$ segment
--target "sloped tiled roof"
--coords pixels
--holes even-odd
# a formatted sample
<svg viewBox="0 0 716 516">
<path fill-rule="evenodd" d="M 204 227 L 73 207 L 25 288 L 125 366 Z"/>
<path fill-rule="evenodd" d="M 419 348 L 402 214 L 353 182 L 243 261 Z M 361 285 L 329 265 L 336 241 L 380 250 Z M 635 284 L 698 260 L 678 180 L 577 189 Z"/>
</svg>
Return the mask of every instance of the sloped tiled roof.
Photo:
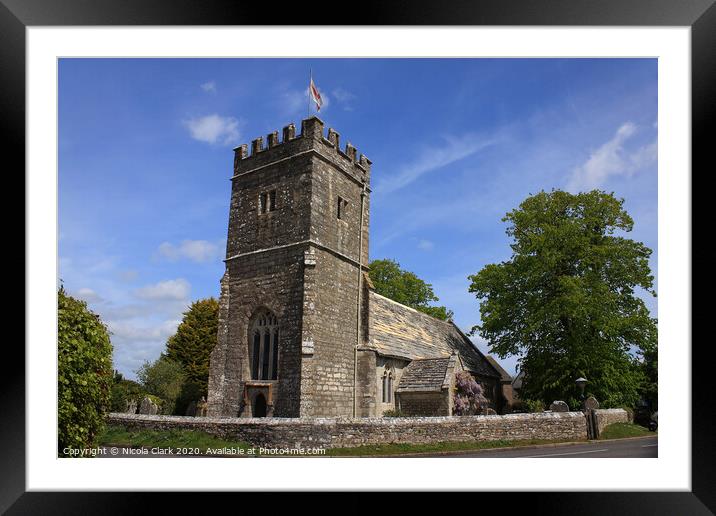
<svg viewBox="0 0 716 516">
<path fill-rule="evenodd" d="M 397 390 L 398 392 L 413 391 L 440 391 L 446 382 L 446 377 L 451 358 L 416 359 L 410 362 L 403 371 L 400 380 Z"/>
<path fill-rule="evenodd" d="M 459 355 L 466 370 L 482 375 L 499 378 L 500 374 L 485 358 L 454 323 L 440 320 L 391 300 L 369 290 L 369 335 L 367 347 L 382 355 L 403 358 L 410 360 L 430 358 L 448 358 L 455 352 Z"/>
<path fill-rule="evenodd" d="M 494 357 L 488 354 L 485 358 L 489 361 L 491 365 L 495 368 L 500 375 L 502 381 L 511 382 L 513 377 L 505 370 L 501 366 Z"/>
</svg>

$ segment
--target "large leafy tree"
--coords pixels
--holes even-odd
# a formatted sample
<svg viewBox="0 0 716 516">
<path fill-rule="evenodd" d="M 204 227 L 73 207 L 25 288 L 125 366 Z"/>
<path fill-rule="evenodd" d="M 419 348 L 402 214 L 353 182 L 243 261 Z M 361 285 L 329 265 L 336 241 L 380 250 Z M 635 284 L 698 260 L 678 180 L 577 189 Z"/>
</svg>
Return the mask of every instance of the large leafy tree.
<svg viewBox="0 0 716 516">
<path fill-rule="evenodd" d="M 653 279 L 648 262 L 652 251 L 643 244 L 622 236 L 633 229 L 633 220 L 623 208 L 623 200 L 598 190 L 576 194 L 554 190 L 530 196 L 502 220 L 508 223 L 507 233 L 512 239 L 512 257 L 505 262 L 488 265 L 472 277 L 469 290 L 481 300 L 480 308 L 482 323 L 473 329 L 489 342 L 491 351 L 503 358 L 509 355 L 520 355 L 520 366 L 526 372 L 521 397 L 549 402 L 556 399 L 577 398 L 575 379 L 580 376 L 588 378 L 587 392 L 596 396 L 604 406 L 634 405 L 646 379 L 638 358 L 655 355 L 657 348 L 657 323 L 637 293 L 640 289 L 654 296 Z"/>
<path fill-rule="evenodd" d="M 186 381 L 186 379 L 182 365 L 177 361 L 171 359 L 162 353 L 157 360 L 151 363 L 147 361 L 136 372 L 139 380 L 143 389 L 148 393 L 159 398 L 160 404 L 160 409 L 163 414 L 171 414 L 176 413 L 177 405 Z"/>
<path fill-rule="evenodd" d="M 432 285 L 427 283 L 411 272 L 401 269 L 399 263 L 389 259 L 379 259 L 370 262 L 369 275 L 377 293 L 388 298 L 442 320 L 448 320 L 452 318 L 453 312 L 443 306 L 432 306 L 431 303 L 439 300 L 432 290 Z"/>
<path fill-rule="evenodd" d="M 219 305 L 217 300 L 212 297 L 195 301 L 185 313 L 176 333 L 167 340 L 166 353 L 168 358 L 181 364 L 183 368 L 186 381 L 194 385 L 194 390 L 201 395 L 207 395 L 210 354 L 217 342 Z"/>
<path fill-rule="evenodd" d="M 58 292 L 58 451 L 61 456 L 69 455 L 64 451 L 68 448 L 82 449 L 93 446 L 99 433 L 103 430 L 105 413 L 109 411 L 111 400 L 111 388 L 113 380 L 112 351 L 108 330 L 99 317 L 88 309 L 86 302 L 73 298 L 61 287 Z"/>
</svg>

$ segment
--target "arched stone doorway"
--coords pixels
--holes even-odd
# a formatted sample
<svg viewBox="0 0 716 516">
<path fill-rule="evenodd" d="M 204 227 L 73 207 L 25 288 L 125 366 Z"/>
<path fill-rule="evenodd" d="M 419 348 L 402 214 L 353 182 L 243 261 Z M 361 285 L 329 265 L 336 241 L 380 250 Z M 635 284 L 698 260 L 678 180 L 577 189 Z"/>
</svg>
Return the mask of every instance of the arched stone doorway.
<svg viewBox="0 0 716 516">
<path fill-rule="evenodd" d="M 266 417 L 267 413 L 267 404 L 266 399 L 263 394 L 260 393 L 256 395 L 252 409 L 252 417 Z"/>
</svg>

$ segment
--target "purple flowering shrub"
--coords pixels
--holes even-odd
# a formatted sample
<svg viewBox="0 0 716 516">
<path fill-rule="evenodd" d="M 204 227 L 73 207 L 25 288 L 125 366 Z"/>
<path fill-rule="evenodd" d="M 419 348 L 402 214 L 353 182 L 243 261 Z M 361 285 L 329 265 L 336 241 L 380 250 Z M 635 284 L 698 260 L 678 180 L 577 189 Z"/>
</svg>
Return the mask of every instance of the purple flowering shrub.
<svg viewBox="0 0 716 516">
<path fill-rule="evenodd" d="M 454 398 L 454 415 L 472 415 L 480 413 L 483 409 L 487 407 L 488 401 L 484 395 L 483 388 L 468 371 L 463 371 L 456 374 L 456 390 Z"/>
</svg>

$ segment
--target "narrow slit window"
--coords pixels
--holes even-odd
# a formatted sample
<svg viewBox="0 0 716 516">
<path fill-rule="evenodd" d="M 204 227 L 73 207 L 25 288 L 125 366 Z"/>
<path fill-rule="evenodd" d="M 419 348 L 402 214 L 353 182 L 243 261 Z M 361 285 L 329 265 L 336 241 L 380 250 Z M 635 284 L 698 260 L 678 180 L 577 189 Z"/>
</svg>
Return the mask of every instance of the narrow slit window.
<svg viewBox="0 0 716 516">
<path fill-rule="evenodd" d="M 259 212 L 262 213 L 266 213 L 267 211 L 267 206 L 268 198 L 267 193 L 262 193 L 260 194 L 259 203 Z"/>
<path fill-rule="evenodd" d="M 346 200 L 339 196 L 337 199 L 336 210 L 336 215 L 338 220 L 344 219 L 348 202 Z"/>
<path fill-rule="evenodd" d="M 269 192 L 269 199 L 268 197 L 269 202 L 268 211 L 275 211 L 276 207 L 276 190 L 273 190 Z"/>
</svg>

